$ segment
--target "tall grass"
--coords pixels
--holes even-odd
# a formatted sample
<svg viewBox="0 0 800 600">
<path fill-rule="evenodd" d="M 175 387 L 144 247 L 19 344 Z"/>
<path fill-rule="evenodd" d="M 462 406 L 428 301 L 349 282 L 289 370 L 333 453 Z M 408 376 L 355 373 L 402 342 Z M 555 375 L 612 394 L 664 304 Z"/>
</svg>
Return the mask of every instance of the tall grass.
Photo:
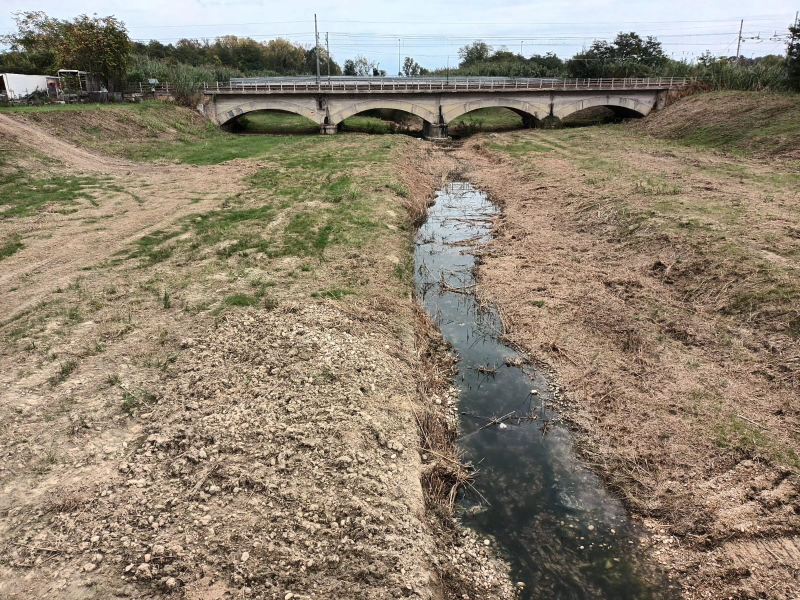
<svg viewBox="0 0 800 600">
<path fill-rule="evenodd" d="M 130 83 L 138 83 L 154 78 L 162 82 L 167 82 L 175 89 L 174 96 L 178 103 L 189 105 L 195 104 L 203 83 L 226 82 L 233 77 L 241 77 L 242 73 L 235 69 L 222 66 L 194 66 L 154 59 L 142 54 L 132 54 L 126 80 Z"/>
<path fill-rule="evenodd" d="M 729 63 L 722 63 L 706 67 L 705 78 L 714 90 L 769 91 L 789 91 L 793 89 L 785 67 L 781 65 L 764 65 L 758 64 L 747 67 Z"/>
</svg>

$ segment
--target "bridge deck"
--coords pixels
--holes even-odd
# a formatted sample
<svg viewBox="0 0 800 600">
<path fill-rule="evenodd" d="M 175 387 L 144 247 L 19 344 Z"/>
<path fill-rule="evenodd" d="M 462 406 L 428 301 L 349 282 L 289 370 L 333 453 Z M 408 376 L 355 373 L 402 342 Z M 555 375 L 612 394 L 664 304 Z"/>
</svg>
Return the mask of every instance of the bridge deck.
<svg viewBox="0 0 800 600">
<path fill-rule="evenodd" d="M 693 83 L 696 79 L 682 78 L 614 78 L 558 79 L 545 78 L 533 79 L 481 78 L 425 78 L 417 79 L 387 78 L 351 79 L 339 78 L 329 81 L 323 78 L 318 84 L 314 79 L 300 78 L 254 78 L 228 82 L 202 83 L 202 91 L 207 94 L 292 94 L 323 93 L 330 94 L 377 93 L 454 93 L 475 91 L 488 92 L 501 92 L 531 90 L 554 91 L 584 91 L 669 90 L 683 88 Z M 170 93 L 170 82 L 154 84 L 140 84 L 130 91 Z"/>
</svg>

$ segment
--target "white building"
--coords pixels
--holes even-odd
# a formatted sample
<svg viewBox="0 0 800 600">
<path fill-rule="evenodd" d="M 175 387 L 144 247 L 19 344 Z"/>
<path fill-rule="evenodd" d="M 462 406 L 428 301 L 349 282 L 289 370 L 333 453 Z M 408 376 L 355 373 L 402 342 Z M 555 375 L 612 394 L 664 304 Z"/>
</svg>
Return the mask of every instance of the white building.
<svg viewBox="0 0 800 600">
<path fill-rule="evenodd" d="M 60 85 L 58 77 L 39 75 L 28 75 L 9 73 L 0 73 L 0 96 L 4 96 L 9 100 L 21 100 L 38 91 L 46 93 L 50 96 L 55 97 L 57 96 Z"/>
</svg>

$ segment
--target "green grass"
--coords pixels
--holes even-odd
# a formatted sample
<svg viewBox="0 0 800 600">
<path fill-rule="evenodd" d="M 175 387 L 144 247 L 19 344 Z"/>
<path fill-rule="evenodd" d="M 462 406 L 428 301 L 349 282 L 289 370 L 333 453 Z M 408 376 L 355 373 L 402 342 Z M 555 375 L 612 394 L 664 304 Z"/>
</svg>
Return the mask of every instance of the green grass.
<svg viewBox="0 0 800 600">
<path fill-rule="evenodd" d="M 172 248 L 163 246 L 165 242 L 181 233 L 180 231 L 162 232 L 164 231 L 156 231 L 152 233 L 144 236 L 137 241 L 135 249 L 127 253 L 127 258 L 141 258 L 145 264 L 152 265 L 163 261 L 169 258 L 172 254 Z"/>
<path fill-rule="evenodd" d="M 339 301 L 346 296 L 355 294 L 354 291 L 344 288 L 327 288 L 311 293 L 311 298 L 327 298 Z"/>
<path fill-rule="evenodd" d="M 773 440 L 769 433 L 763 430 L 756 425 L 735 414 L 728 414 L 716 424 L 714 431 L 714 441 L 718 447 L 739 452 L 748 456 L 762 455 L 778 465 L 787 466 L 797 471 L 800 467 L 800 458 L 792 448 L 784 446 Z"/>
<path fill-rule="evenodd" d="M 42 178 L 27 176 L 19 172 L 0 178 L 0 218 L 32 216 L 45 204 L 52 203 L 65 207 L 59 211 L 73 212 L 77 209 L 67 208 L 80 205 L 78 199 L 92 200 L 94 192 L 110 187 L 117 191 L 116 186 L 109 185 L 109 178 L 78 176 L 65 176 Z"/>
<path fill-rule="evenodd" d="M 460 116 L 452 120 L 450 124 L 451 128 L 458 129 L 460 125 L 464 124 L 465 126 L 474 125 L 483 130 L 493 130 L 523 128 L 523 123 L 522 118 L 516 113 L 509 109 L 501 107 L 489 107 L 475 110 Z"/>
<path fill-rule="evenodd" d="M 19 235 L 13 235 L 5 242 L 0 245 L 0 260 L 11 256 L 24 247 L 23 243 Z"/>
<path fill-rule="evenodd" d="M 276 111 L 261 111 L 249 113 L 240 119 L 242 131 L 249 133 L 295 134 L 314 134 L 319 132 L 319 125 L 313 121 L 305 117 L 291 113 L 284 113 Z"/>
<path fill-rule="evenodd" d="M 226 306 L 242 307 L 259 306 L 260 301 L 257 297 L 244 294 L 233 294 L 226 297 L 224 301 Z"/>
<path fill-rule="evenodd" d="M 49 379 L 50 384 L 54 386 L 63 381 L 73 372 L 77 369 L 77 362 L 72 359 L 66 361 L 59 366 L 59 371 Z"/>
</svg>

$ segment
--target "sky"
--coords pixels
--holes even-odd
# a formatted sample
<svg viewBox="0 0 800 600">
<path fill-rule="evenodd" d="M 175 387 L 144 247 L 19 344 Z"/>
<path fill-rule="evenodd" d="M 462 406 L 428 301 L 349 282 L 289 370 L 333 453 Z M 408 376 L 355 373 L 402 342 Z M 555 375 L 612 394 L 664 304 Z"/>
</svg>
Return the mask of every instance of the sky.
<svg viewBox="0 0 800 600">
<path fill-rule="evenodd" d="M 659 38 L 666 53 L 676 59 L 694 59 L 708 49 L 713 55 L 735 56 L 740 20 L 744 19 L 740 54 L 746 57 L 785 53 L 785 44 L 773 38 L 785 35 L 800 5 L 800 0 L 773 0 L 765 4 L 741 0 L 645 0 L 622 2 L 611 0 L 540 1 L 412 0 L 389 2 L 374 0 L 298 0 L 282 2 L 267 0 L 0 0 L 0 34 L 14 31 L 13 12 L 38 9 L 56 18 L 69 19 L 81 14 L 114 15 L 127 25 L 131 39 L 172 43 L 181 38 L 211 39 L 223 35 L 248 36 L 260 41 L 281 37 L 309 46 L 314 45 L 314 12 L 318 19 L 321 44 L 328 33 L 331 55 L 340 63 L 361 53 L 392 74 L 399 57 L 411 56 L 425 68 L 458 64 L 458 48 L 480 38 L 496 49 L 503 47 L 525 56 L 553 52 L 565 59 L 598 39 L 612 40 L 618 31 L 630 31 Z"/>
</svg>

